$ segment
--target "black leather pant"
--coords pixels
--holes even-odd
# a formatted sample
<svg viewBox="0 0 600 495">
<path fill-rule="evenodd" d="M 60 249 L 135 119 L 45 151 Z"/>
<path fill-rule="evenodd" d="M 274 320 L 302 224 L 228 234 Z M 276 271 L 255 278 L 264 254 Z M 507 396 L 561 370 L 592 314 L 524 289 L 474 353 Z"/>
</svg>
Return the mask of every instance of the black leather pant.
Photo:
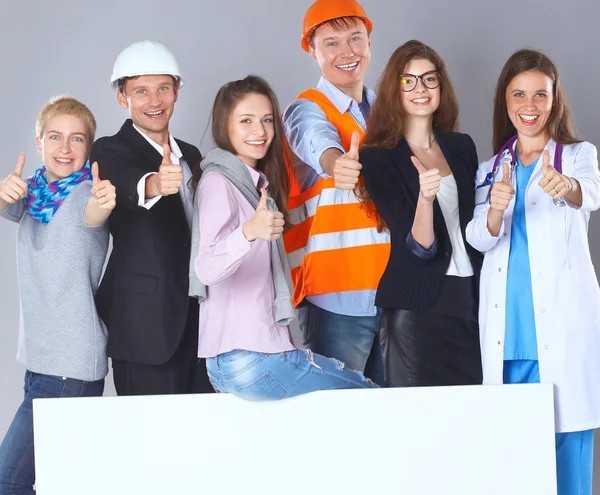
<svg viewBox="0 0 600 495">
<path fill-rule="evenodd" d="M 465 277 L 446 276 L 445 284 L 433 307 L 423 312 L 414 312 L 406 310 L 384 309 L 381 333 L 386 382 L 387 386 L 430 386 L 482 384 L 482 372 L 477 311 L 477 297 L 474 277 Z"/>
</svg>

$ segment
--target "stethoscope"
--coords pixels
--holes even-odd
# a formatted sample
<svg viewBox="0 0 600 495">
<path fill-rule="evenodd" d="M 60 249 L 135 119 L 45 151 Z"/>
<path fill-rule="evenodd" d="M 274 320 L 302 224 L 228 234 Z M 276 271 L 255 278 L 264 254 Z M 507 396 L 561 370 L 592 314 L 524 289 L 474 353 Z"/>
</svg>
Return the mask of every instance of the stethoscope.
<svg viewBox="0 0 600 495">
<path fill-rule="evenodd" d="M 493 165 L 491 174 L 494 181 L 498 172 L 500 163 L 505 152 L 508 151 L 511 158 L 510 167 L 511 165 L 511 175 L 517 163 L 517 157 L 513 148 L 518 136 L 514 135 L 500 148 Z M 557 142 L 554 155 L 554 169 L 560 174 L 562 174 L 562 152 L 563 148 L 561 144 Z M 553 199 L 554 204 L 561 207 L 567 205 L 563 197 L 558 199 Z"/>
</svg>

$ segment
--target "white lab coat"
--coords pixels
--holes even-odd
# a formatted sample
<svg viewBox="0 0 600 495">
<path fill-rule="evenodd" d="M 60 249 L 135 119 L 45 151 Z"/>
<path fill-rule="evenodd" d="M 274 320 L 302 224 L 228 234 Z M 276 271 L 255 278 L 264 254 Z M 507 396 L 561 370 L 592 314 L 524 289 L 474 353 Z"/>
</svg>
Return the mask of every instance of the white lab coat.
<svg viewBox="0 0 600 495">
<path fill-rule="evenodd" d="M 600 291 L 589 251 L 587 229 L 590 212 L 600 207 L 600 182 L 596 147 L 588 142 L 562 146 L 562 174 L 578 179 L 583 197 L 582 207 L 578 209 L 571 206 L 559 207 L 553 204 L 552 198 L 538 184 L 542 177 L 542 159 L 538 160 L 525 193 L 525 212 L 541 382 L 554 384 L 555 408 L 555 424 L 557 432 L 580 431 L 600 427 Z M 472 246 L 485 254 L 481 275 L 479 318 L 484 384 L 501 384 L 503 380 L 506 288 L 507 270 L 511 238 L 511 222 L 515 200 L 514 196 L 505 212 L 498 237 L 492 237 L 487 228 L 488 201 L 475 207 L 474 216 L 466 230 L 466 239 Z M 476 184 L 482 184 L 486 176 L 492 169 L 495 157 L 479 165 Z M 495 181 L 503 180 L 502 163 L 510 161 L 510 154 L 505 150 Z M 550 152 L 550 164 L 554 163 L 555 142 L 551 139 L 546 147 Z"/>
</svg>

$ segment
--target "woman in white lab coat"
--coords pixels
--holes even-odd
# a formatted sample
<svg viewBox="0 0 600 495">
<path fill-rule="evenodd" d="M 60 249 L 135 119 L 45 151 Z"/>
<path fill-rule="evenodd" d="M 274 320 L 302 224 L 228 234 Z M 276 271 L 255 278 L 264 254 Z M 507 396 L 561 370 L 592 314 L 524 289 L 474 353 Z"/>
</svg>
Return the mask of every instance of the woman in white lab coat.
<svg viewBox="0 0 600 495">
<path fill-rule="evenodd" d="M 589 250 L 587 231 L 590 212 L 600 208 L 600 185 L 596 147 L 575 137 L 570 113 L 556 67 L 546 55 L 532 50 L 520 50 L 511 56 L 502 70 L 496 89 L 494 112 L 494 149 L 496 156 L 480 165 L 477 173 L 474 217 L 467 227 L 466 238 L 471 245 L 485 254 L 481 275 L 479 320 L 484 384 L 544 382 L 554 384 L 558 495 L 592 495 L 593 429 L 600 426 L 600 292 Z"/>
</svg>

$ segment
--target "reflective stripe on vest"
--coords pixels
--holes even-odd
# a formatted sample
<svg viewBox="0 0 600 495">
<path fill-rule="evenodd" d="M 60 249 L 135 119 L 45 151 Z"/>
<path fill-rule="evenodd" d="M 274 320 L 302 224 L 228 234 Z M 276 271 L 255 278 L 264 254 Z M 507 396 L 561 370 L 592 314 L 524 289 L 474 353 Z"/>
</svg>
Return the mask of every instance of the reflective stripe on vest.
<svg viewBox="0 0 600 495">
<path fill-rule="evenodd" d="M 389 257 L 389 238 L 387 234 L 376 232 L 377 220 L 367 214 L 352 191 L 336 189 L 332 178 L 322 178 L 306 191 L 301 191 L 292 171 L 289 167 L 291 190 L 288 203 L 290 227 L 283 236 L 294 286 L 293 303 L 297 306 L 307 296 L 337 292 L 376 289 Z M 316 89 L 311 89 L 299 95 L 296 99 L 306 99 L 318 104 L 328 119 L 338 130 L 343 148 L 349 150 L 352 133 L 358 131 L 362 140 L 364 134 L 359 125 L 348 112 L 341 114 L 325 95 Z"/>
</svg>

